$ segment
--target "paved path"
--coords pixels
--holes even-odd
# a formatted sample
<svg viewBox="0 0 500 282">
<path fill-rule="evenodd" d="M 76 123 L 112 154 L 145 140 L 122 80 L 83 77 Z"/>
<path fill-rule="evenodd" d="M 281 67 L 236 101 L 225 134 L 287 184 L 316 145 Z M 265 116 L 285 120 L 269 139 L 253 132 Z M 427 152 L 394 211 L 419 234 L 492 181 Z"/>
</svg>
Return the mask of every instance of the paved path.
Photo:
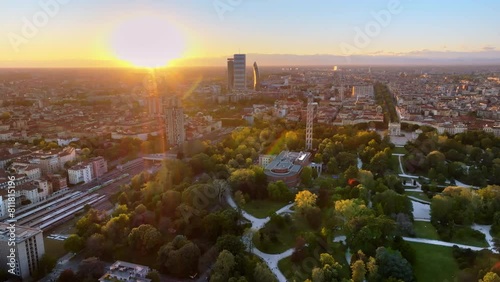
<svg viewBox="0 0 500 282">
<path fill-rule="evenodd" d="M 277 278 L 279 282 L 287 282 L 286 278 L 283 274 L 278 267 L 278 262 L 282 259 L 292 255 L 294 249 L 292 248 L 282 253 L 278 254 L 268 254 L 261 251 L 257 248 L 250 245 L 250 242 L 243 240 L 243 241 L 249 250 L 250 248 L 250 252 L 256 255 L 262 259 Z M 248 240 L 252 240 L 253 232 L 257 231 L 263 227 L 270 219 L 270 217 L 260 219 L 253 216 L 241 209 L 241 213 L 244 218 L 250 221 L 252 225 L 251 230 L 252 234 Z M 235 209 L 240 209 L 237 205 L 229 192 L 226 192 L 226 199 L 228 203 L 231 207 Z M 278 214 L 289 213 L 294 204 L 293 203 L 287 205 L 280 209 L 276 213 Z"/>
<path fill-rule="evenodd" d="M 416 197 L 407 195 L 407 197 L 411 199 L 413 201 L 418 202 L 424 204 L 430 205 L 431 203 L 428 201 L 423 200 Z"/>
<path fill-rule="evenodd" d="M 474 246 L 465 245 L 461 244 L 448 242 L 437 240 L 425 239 L 421 238 L 403 237 L 404 240 L 410 242 L 415 242 L 429 244 L 442 246 L 451 247 L 455 245 L 461 248 L 467 249 L 468 248 L 475 251 L 479 251 L 485 249 L 485 248 Z"/>
<path fill-rule="evenodd" d="M 495 252 L 495 243 L 490 233 L 491 229 L 491 225 L 485 225 L 473 224 L 471 227 L 471 228 L 480 232 L 484 234 L 486 240 L 489 245 L 489 249 Z"/>
<path fill-rule="evenodd" d="M 415 201 L 412 200 L 413 210 L 413 215 L 415 219 L 431 220 L 430 211 L 430 205 Z"/>
</svg>

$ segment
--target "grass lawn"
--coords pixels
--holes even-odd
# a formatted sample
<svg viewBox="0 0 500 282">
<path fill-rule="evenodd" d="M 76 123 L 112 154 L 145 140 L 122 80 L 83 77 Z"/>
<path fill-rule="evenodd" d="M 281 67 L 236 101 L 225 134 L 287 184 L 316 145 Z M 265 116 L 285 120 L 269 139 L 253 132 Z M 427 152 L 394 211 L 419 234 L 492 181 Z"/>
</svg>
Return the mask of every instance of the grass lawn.
<svg viewBox="0 0 500 282">
<path fill-rule="evenodd" d="M 462 227 L 457 227 L 455 231 L 452 239 L 451 242 L 456 243 L 480 247 L 489 247 L 488 243 L 487 242 L 483 236 L 482 237 L 480 232 L 474 230 L 469 227 L 464 226 Z M 472 235 L 476 234 L 479 235 L 478 237 Z"/>
<path fill-rule="evenodd" d="M 390 158 L 390 163 L 393 170 L 399 174 L 403 174 L 402 173 L 399 163 L 399 157 L 397 156 L 391 155 Z"/>
<path fill-rule="evenodd" d="M 286 257 L 278 262 L 278 267 L 283 274 L 287 279 L 287 281 L 294 282 L 300 282 L 304 281 L 309 278 L 311 274 L 311 270 L 315 267 L 319 266 L 319 260 L 310 260 L 311 263 L 308 263 L 306 267 L 301 264 L 296 265 L 291 261 L 291 257 Z"/>
<path fill-rule="evenodd" d="M 405 190 L 405 194 L 409 196 L 412 196 L 421 200 L 429 202 L 431 201 L 426 194 L 422 192 L 406 191 Z"/>
<path fill-rule="evenodd" d="M 427 244 L 410 242 L 409 243 L 414 249 L 416 253 L 416 261 L 413 267 L 418 282 L 435 281 L 453 281 L 458 271 L 458 266 L 452 255 L 452 247 L 447 247 Z"/>
<path fill-rule="evenodd" d="M 276 212 L 278 210 L 286 205 L 288 203 L 280 202 L 276 202 L 268 200 L 253 200 L 243 205 L 243 210 L 257 218 L 265 218 Z"/>
<path fill-rule="evenodd" d="M 429 222 L 414 221 L 413 225 L 416 235 L 416 237 L 421 238 L 437 240 L 441 240 L 440 239 L 436 230 L 433 225 Z"/>
<path fill-rule="evenodd" d="M 392 149 L 392 153 L 397 154 L 406 154 L 409 152 L 403 147 L 396 147 Z"/>
<path fill-rule="evenodd" d="M 64 248 L 64 241 L 57 240 L 44 237 L 43 239 L 44 241 L 45 252 L 54 258 L 57 259 L 61 258 L 63 256 L 68 253 Z"/>
</svg>

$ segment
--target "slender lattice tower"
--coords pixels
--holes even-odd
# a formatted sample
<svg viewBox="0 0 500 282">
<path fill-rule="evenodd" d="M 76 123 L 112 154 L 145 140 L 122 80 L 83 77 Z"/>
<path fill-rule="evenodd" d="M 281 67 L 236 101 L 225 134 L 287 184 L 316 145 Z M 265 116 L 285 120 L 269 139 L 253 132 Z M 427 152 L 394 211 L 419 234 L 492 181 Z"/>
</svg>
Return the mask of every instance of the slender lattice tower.
<svg viewBox="0 0 500 282">
<path fill-rule="evenodd" d="M 311 95 L 310 93 L 308 97 L 307 110 L 306 130 L 306 134 L 305 149 L 308 150 L 312 150 L 313 132 L 314 109 L 313 98 L 312 93 Z"/>
</svg>

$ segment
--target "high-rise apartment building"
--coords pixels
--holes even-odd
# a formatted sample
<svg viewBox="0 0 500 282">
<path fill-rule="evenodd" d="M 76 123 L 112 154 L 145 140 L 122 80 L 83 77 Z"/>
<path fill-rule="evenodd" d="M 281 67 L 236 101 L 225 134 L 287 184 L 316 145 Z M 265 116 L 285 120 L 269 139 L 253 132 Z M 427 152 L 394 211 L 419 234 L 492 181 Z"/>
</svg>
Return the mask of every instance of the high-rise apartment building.
<svg viewBox="0 0 500 282">
<path fill-rule="evenodd" d="M 164 103 L 165 102 L 164 106 L 166 130 L 167 142 L 169 146 L 174 146 L 182 144 L 185 140 L 184 116 L 183 109 L 178 97 L 170 97 L 165 99 Z"/>
<path fill-rule="evenodd" d="M 12 237 L 9 228 L 10 225 L 6 223 L 0 223 L 0 269 L 7 271 L 11 269 L 8 263 L 10 263 L 11 249 L 12 247 L 15 251 L 13 272 L 24 280 L 34 275 L 39 265 L 39 260 L 45 252 L 42 229 L 32 228 L 16 225 L 15 228 L 15 245 L 9 243 Z"/>
<path fill-rule="evenodd" d="M 234 54 L 234 78 L 233 89 L 236 90 L 246 90 L 246 55 L 244 54 Z"/>
</svg>

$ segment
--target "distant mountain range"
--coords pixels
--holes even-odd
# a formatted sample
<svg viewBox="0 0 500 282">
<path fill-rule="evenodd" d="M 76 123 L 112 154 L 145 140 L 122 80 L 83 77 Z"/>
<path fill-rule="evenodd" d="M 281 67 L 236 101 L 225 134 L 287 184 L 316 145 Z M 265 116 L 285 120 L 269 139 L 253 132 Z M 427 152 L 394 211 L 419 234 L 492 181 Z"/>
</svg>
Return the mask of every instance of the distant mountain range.
<svg viewBox="0 0 500 282">
<path fill-rule="evenodd" d="M 343 66 L 370 65 L 395 65 L 399 66 L 408 65 L 496 65 L 500 64 L 500 52 L 492 48 L 485 48 L 485 50 L 478 52 L 462 52 L 444 51 L 440 52 L 425 50 L 406 53 L 376 55 L 361 55 L 345 56 L 325 54 L 309 55 L 277 54 L 247 54 L 247 65 L 249 66 L 255 61 L 261 66 L 323 66 L 339 65 Z M 59 61 L 0 61 L 0 67 L 5 68 L 53 67 L 120 67 L 119 62 L 110 60 L 63 60 Z M 227 58 L 232 56 L 232 53 L 226 56 L 203 58 L 192 58 L 180 59 L 176 61 L 175 65 L 188 67 L 203 66 L 225 66 Z"/>
<path fill-rule="evenodd" d="M 422 51 L 403 54 L 385 55 L 362 55 L 344 56 L 324 54 L 310 55 L 274 54 L 247 54 L 247 65 L 251 65 L 254 61 L 263 66 L 282 66 L 313 65 L 317 66 L 324 65 L 340 65 L 344 66 L 349 65 L 489 65 L 500 64 L 500 51 L 492 50 L 477 52 L 435 52 L 423 50 Z M 226 64 L 226 57 L 218 57 L 214 58 L 192 58 L 179 60 L 177 64 L 188 66 L 222 66 Z"/>
</svg>

